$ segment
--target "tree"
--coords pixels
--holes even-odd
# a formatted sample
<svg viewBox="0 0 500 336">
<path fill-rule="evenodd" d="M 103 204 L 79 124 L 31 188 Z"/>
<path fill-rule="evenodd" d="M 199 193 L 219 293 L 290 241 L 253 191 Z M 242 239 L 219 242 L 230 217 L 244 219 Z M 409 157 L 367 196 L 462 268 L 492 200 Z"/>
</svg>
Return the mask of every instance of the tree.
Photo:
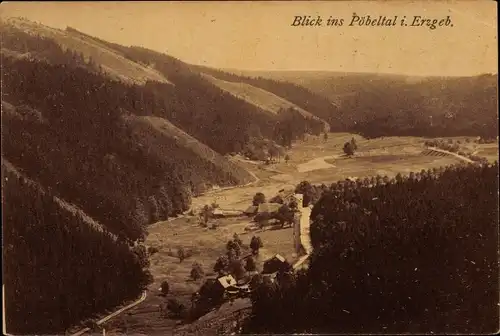
<svg viewBox="0 0 500 336">
<path fill-rule="evenodd" d="M 401 173 L 398 173 L 395 177 L 395 179 L 397 183 L 401 183 L 403 182 L 403 178 Z"/>
<path fill-rule="evenodd" d="M 229 270 L 232 275 L 237 279 L 239 279 L 243 278 L 246 274 L 246 270 L 241 260 L 232 260 L 230 263 Z"/>
<path fill-rule="evenodd" d="M 158 203 L 155 197 L 154 196 L 150 196 L 148 197 L 149 213 L 149 221 L 150 223 L 154 223 L 158 221 L 160 218 L 159 208 Z"/>
<path fill-rule="evenodd" d="M 161 290 L 162 295 L 164 295 L 164 296 L 168 295 L 169 291 L 169 285 L 167 281 L 163 281 L 161 284 L 160 290 Z"/>
<path fill-rule="evenodd" d="M 254 221 L 258 223 L 259 228 L 261 228 L 261 229 L 266 225 L 267 225 L 272 216 L 271 215 L 269 212 L 260 212 L 254 217 Z"/>
<path fill-rule="evenodd" d="M 160 251 L 159 250 L 159 249 L 155 247 L 151 247 L 153 246 L 149 247 L 148 248 L 148 253 L 150 256 Z"/>
<path fill-rule="evenodd" d="M 215 304 L 219 302 L 223 299 L 224 291 L 224 289 L 215 281 L 218 281 L 213 279 L 209 279 L 204 282 L 199 291 L 199 298 L 203 301 L 205 301 L 211 304 Z"/>
<path fill-rule="evenodd" d="M 253 254 L 257 254 L 259 253 L 259 249 L 263 247 L 263 243 L 260 237 L 256 236 L 253 236 L 250 243 L 250 249 L 251 249 Z"/>
<path fill-rule="evenodd" d="M 325 142 L 328 140 L 328 133 L 326 132 L 324 132 L 323 138 Z"/>
<path fill-rule="evenodd" d="M 346 142 L 344 145 L 343 149 L 344 153 L 348 156 L 352 156 L 354 154 L 354 150 L 353 146 L 350 142 Z"/>
<path fill-rule="evenodd" d="M 256 271 L 256 263 L 254 258 L 250 256 L 251 257 L 246 258 L 245 267 L 246 271 L 251 272 Z"/>
<path fill-rule="evenodd" d="M 262 274 L 258 273 L 253 276 L 250 281 L 250 287 L 253 291 L 254 290 L 264 282 Z"/>
<path fill-rule="evenodd" d="M 233 237 L 233 241 L 241 247 L 243 244 L 242 240 L 240 239 L 238 234 L 236 233 L 234 233 Z"/>
<path fill-rule="evenodd" d="M 279 152 L 277 148 L 273 146 L 271 146 L 268 151 L 270 158 L 272 159 L 278 156 L 279 154 Z"/>
<path fill-rule="evenodd" d="M 185 306 L 177 300 L 175 299 L 169 299 L 167 303 L 167 308 L 170 312 L 172 317 L 177 318 L 183 318 L 185 315 L 187 310 Z"/>
<path fill-rule="evenodd" d="M 213 271 L 217 273 L 220 275 L 224 274 L 227 270 L 229 265 L 229 260 L 227 256 L 220 256 L 216 261 L 216 262 L 213 269 L 215 270 Z"/>
<path fill-rule="evenodd" d="M 353 138 L 355 137 L 353 137 L 350 142 L 350 144 L 351 144 L 354 151 L 358 149 L 358 147 L 355 139 Z"/>
<path fill-rule="evenodd" d="M 205 205 L 202 209 L 200 214 L 201 216 L 203 225 L 205 226 L 207 225 L 210 218 L 212 217 L 213 213 L 211 208 L 207 205 Z"/>
<path fill-rule="evenodd" d="M 183 247 L 179 247 L 177 251 L 177 254 L 180 262 L 181 264 L 186 257 L 186 253 Z"/>
<path fill-rule="evenodd" d="M 253 198 L 253 203 L 252 201 L 253 206 L 257 206 L 261 204 L 266 202 L 266 200 L 265 195 L 261 192 L 259 192 L 255 194 Z"/>
<path fill-rule="evenodd" d="M 190 273 L 190 277 L 195 281 L 200 279 L 204 274 L 204 272 L 202 266 L 198 262 L 194 262 L 196 263 L 193 263 L 192 269 Z"/>
<path fill-rule="evenodd" d="M 287 153 L 284 158 L 286 163 L 288 163 L 289 159 L 290 161 L 290 157 Z"/>
<path fill-rule="evenodd" d="M 303 181 L 299 183 L 295 189 L 295 193 L 298 194 L 302 194 L 303 196 L 303 205 L 301 205 L 305 207 L 309 206 L 310 202 L 313 201 L 314 193 L 314 189 L 310 182 L 306 181 Z"/>
<path fill-rule="evenodd" d="M 229 257 L 229 251 L 233 251 L 236 257 L 238 257 L 241 253 L 241 248 L 239 244 L 236 241 L 232 240 L 227 242 L 226 247 L 228 254 Z"/>
<path fill-rule="evenodd" d="M 231 248 L 229 249 L 228 249 L 226 253 L 229 261 L 231 262 L 232 261 L 238 257 L 236 250 L 232 248 Z"/>
<path fill-rule="evenodd" d="M 149 267 L 150 262 L 149 261 L 147 250 L 145 246 L 141 244 L 137 244 L 139 245 L 134 246 L 132 250 L 137 257 L 138 261 L 142 268 L 146 268 Z"/>
<path fill-rule="evenodd" d="M 279 220 L 282 227 L 287 223 L 293 223 L 294 217 L 294 212 L 289 206 L 285 204 L 279 208 L 278 212 L 276 216 L 278 220 Z"/>
</svg>

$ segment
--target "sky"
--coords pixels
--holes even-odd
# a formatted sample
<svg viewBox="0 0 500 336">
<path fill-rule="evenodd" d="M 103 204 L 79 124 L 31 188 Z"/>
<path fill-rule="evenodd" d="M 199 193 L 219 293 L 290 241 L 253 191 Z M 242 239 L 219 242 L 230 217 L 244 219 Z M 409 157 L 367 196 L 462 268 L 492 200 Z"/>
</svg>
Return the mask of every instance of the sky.
<svg viewBox="0 0 500 336">
<path fill-rule="evenodd" d="M 68 26 L 109 41 L 126 45 L 136 45 L 167 53 L 189 63 L 224 68 L 247 70 L 292 70 L 393 73 L 412 75 L 464 76 L 485 73 L 497 73 L 497 10 L 495 1 L 481 0 L 464 0 L 460 1 L 362 1 L 266 2 L 100 2 L 3 2 L 0 6 L 1 18 L 20 16 L 56 28 L 64 29 Z M 373 19 L 381 16 L 407 18 L 408 26 L 381 27 L 349 26 L 354 13 L 360 17 L 370 15 Z M 344 26 L 297 27 L 291 26 L 295 16 L 322 16 L 324 25 L 329 16 L 344 20 Z M 410 27 L 415 15 L 427 18 L 441 19 L 450 16 L 453 27 L 438 27 L 432 30 L 427 27 Z"/>
</svg>

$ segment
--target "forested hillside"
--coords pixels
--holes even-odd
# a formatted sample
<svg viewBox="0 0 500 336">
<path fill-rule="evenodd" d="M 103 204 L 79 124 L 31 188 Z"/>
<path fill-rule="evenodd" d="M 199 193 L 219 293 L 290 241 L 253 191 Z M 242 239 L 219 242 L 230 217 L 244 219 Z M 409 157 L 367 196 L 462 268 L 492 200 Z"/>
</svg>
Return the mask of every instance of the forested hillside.
<svg viewBox="0 0 500 336">
<path fill-rule="evenodd" d="M 2 25 L 2 164 L 4 188 L 3 210 L 4 238 L 7 248 L 4 257 L 9 331 L 21 333 L 63 333 L 64 329 L 137 296 L 149 281 L 145 251 L 138 249 L 139 258 L 129 249 L 129 242 L 143 239 L 146 233 L 145 225 L 180 214 L 190 207 L 191 197 L 215 185 L 223 186 L 253 181 L 252 175 L 163 118 L 176 112 L 187 113 L 190 101 L 182 101 L 175 91 L 163 91 L 166 95 L 156 95 L 155 88 L 163 86 L 173 88 L 170 83 L 152 82 L 142 85 L 111 76 L 106 65 L 78 48 L 71 49 L 67 39 L 62 43 L 52 36 L 39 36 L 35 30 L 23 31 L 15 27 Z"/>
<path fill-rule="evenodd" d="M 290 101 L 329 122 L 333 130 L 354 132 L 369 138 L 384 136 L 470 136 L 495 137 L 498 132 L 497 121 L 498 115 L 497 98 L 497 75 L 484 75 L 472 77 L 413 77 L 379 74 L 341 74 L 326 72 L 271 72 L 267 73 L 257 72 L 248 72 L 243 75 L 220 71 L 204 67 L 197 67 L 200 71 L 205 72 L 224 80 L 247 83 L 274 93 Z"/>
<path fill-rule="evenodd" d="M 240 168 L 227 162 L 223 165 L 214 164 L 212 158 L 201 157 L 188 148 L 181 147 L 174 138 L 162 137 L 160 143 L 154 144 L 170 148 L 169 155 L 157 155 L 149 149 L 153 144 L 145 137 L 134 137 L 134 125 L 126 122 L 123 117 L 128 114 L 149 115 L 156 109 L 161 111 L 164 107 L 154 95 L 137 86 L 131 86 L 105 78 L 96 73 L 91 73 L 82 68 L 63 64 L 52 65 L 45 63 L 3 57 L 4 108 L 3 143 L 4 155 L 14 164 L 21 168 L 31 177 L 52 188 L 65 199 L 80 206 L 90 215 L 99 220 L 115 233 L 122 233 L 131 238 L 141 237 L 141 225 L 178 214 L 188 209 L 192 193 L 202 191 L 201 184 L 227 184 L 250 181 L 250 176 Z M 31 117 L 25 111 L 35 111 L 41 119 Z M 219 155 L 213 151 L 212 156 Z"/>
<path fill-rule="evenodd" d="M 301 114 L 297 111 L 288 111 L 273 116 L 261 108 L 236 97 L 221 89 L 205 78 L 197 68 L 187 64 L 171 56 L 144 48 L 135 46 L 127 47 L 89 36 L 68 26 L 67 30 L 71 33 L 94 39 L 119 53 L 133 62 L 153 68 L 175 84 L 175 88 L 169 85 L 158 85 L 151 83 L 148 87 L 159 97 L 170 97 L 168 102 L 171 107 L 164 116 L 180 128 L 217 151 L 221 153 L 240 152 L 248 152 L 254 147 L 257 140 L 264 138 L 276 141 L 279 145 L 289 146 L 291 141 L 300 138 L 306 133 L 320 134 L 324 129 L 322 122 Z"/>
<path fill-rule="evenodd" d="M 208 74 L 216 78 L 232 82 L 241 82 L 263 89 L 283 98 L 329 123 L 331 132 L 347 131 L 343 116 L 343 111 L 338 108 L 337 104 L 320 95 L 317 94 L 302 86 L 289 82 L 276 80 L 260 76 L 257 77 L 237 75 L 232 73 L 203 66 L 191 66 L 197 71 Z"/>
<path fill-rule="evenodd" d="M 427 78 L 415 83 L 388 82 L 365 89 L 360 85 L 353 93 L 342 100 L 341 109 L 345 111 L 350 129 L 367 137 L 407 135 L 436 137 L 441 136 L 480 136 L 486 138 L 495 138 L 498 134 L 497 75 L 483 75 L 474 77 L 452 78 Z"/>
<path fill-rule="evenodd" d="M 246 332 L 285 333 L 402 333 L 490 333 L 498 330 L 499 319 L 498 294 L 498 163 L 488 166 L 455 166 L 440 170 L 426 171 L 383 183 L 381 179 L 376 179 L 373 186 L 351 183 L 333 185 L 317 202 L 312 210 L 311 238 L 314 249 L 308 271 L 297 274 L 279 274 L 277 283 L 259 285 L 252 295 L 253 315 Z"/>
<path fill-rule="evenodd" d="M 94 314 L 114 307 L 124 300 L 136 298 L 150 281 L 147 255 L 140 247 L 132 248 L 123 240 L 118 240 L 97 223 L 86 217 L 82 211 L 66 204 L 49 191 L 43 189 L 36 183 L 22 175 L 15 167 L 2 157 L 2 162 L 3 272 L 5 289 L 5 316 L 7 332 L 17 334 L 62 334 L 65 329 Z"/>
</svg>

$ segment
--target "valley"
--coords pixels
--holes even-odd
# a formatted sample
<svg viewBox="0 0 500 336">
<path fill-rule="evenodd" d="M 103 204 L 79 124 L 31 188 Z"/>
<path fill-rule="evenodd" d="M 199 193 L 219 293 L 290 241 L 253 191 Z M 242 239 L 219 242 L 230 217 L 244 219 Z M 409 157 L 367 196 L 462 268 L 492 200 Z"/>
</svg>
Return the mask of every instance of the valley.
<svg viewBox="0 0 500 336">
<path fill-rule="evenodd" d="M 460 314 L 487 311 L 469 292 L 471 282 L 492 298 L 491 280 L 476 284 L 475 271 L 484 279 L 496 272 L 491 258 L 495 212 L 493 187 L 499 152 L 496 75 L 482 74 L 467 77 L 419 76 L 323 71 L 244 71 L 191 64 L 166 53 L 136 45 L 122 45 L 90 35 L 69 26 L 59 29 L 21 17 L 0 18 L 2 77 L 2 197 L 3 219 L 7 333 L 12 334 L 69 334 L 146 335 L 213 335 L 244 331 L 328 331 L 329 322 L 351 332 L 365 312 L 350 302 L 365 300 L 371 319 L 359 328 L 375 327 L 386 297 L 393 312 L 380 314 L 400 331 L 413 316 L 427 316 L 411 328 L 441 325 L 442 331 L 454 324 L 475 325 Z M 433 301 L 411 304 L 399 277 L 416 300 L 428 298 L 433 278 L 443 293 L 449 286 L 474 303 L 454 311 L 436 297 L 436 306 L 448 314 L 428 316 L 419 309 L 433 306 Z M 450 274 L 461 268 L 470 280 L 447 279 L 427 262 L 435 255 Z M 413 272 L 423 269 L 422 286 L 413 286 Z M 225 286 L 219 279 L 234 276 L 235 284 Z M 282 269 L 264 272 L 276 259 Z M 233 296 L 228 288 L 249 289 Z M 317 319 L 312 327 L 304 317 Z M 382 296 L 383 289 L 395 296 Z"/>
<path fill-rule="evenodd" d="M 150 226 L 146 244 L 159 250 L 151 259 L 151 270 L 155 280 L 149 288 L 146 301 L 123 316 L 107 323 L 106 334 L 113 335 L 133 333 L 151 335 L 172 334 L 215 334 L 216 330 L 206 321 L 231 319 L 237 310 L 240 314 L 247 314 L 250 307 L 250 301 L 242 300 L 224 304 L 192 324 L 178 326 L 176 322 L 165 318 L 157 310 L 163 302 L 158 296 L 161 282 L 167 280 L 171 285 L 171 295 L 189 305 L 190 296 L 202 285 L 203 280 L 193 281 L 189 279 L 189 273 L 193 262 L 201 263 L 210 278 L 215 259 L 225 253 L 225 244 L 237 233 L 242 240 L 244 245 L 248 246 L 252 235 L 259 235 L 265 244 L 256 260 L 260 268 L 263 261 L 279 253 L 293 263 L 298 259 L 293 246 L 293 228 L 244 231 L 252 223 L 252 219 L 243 215 L 239 217 L 214 219 L 217 224 L 216 230 L 201 227 L 197 217 L 187 213 L 181 218 L 166 222 L 159 222 Z M 289 152 L 290 160 L 267 165 L 263 163 L 238 161 L 259 179 L 253 185 L 236 187 L 226 190 L 216 190 L 192 199 L 192 209 L 197 214 L 205 204 L 217 203 L 221 209 L 244 211 L 251 204 L 253 196 L 258 192 L 263 192 L 269 199 L 282 189 L 291 193 L 299 183 L 305 180 L 317 184 L 324 183 L 328 184 L 349 178 L 361 179 L 377 175 L 393 177 L 398 173 L 408 174 L 414 172 L 456 164 L 462 161 L 451 153 L 444 156 L 426 155 L 425 138 L 411 137 L 391 137 L 369 140 L 349 133 L 330 133 L 326 141 L 321 137 L 310 137 L 306 140 L 295 143 Z M 358 150 L 353 158 L 346 158 L 341 149 L 343 144 L 353 138 L 357 140 Z M 181 263 L 173 252 L 181 246 L 187 250 L 193 251 L 193 255 Z M 320 161 L 332 162 L 330 166 L 323 165 Z"/>
</svg>

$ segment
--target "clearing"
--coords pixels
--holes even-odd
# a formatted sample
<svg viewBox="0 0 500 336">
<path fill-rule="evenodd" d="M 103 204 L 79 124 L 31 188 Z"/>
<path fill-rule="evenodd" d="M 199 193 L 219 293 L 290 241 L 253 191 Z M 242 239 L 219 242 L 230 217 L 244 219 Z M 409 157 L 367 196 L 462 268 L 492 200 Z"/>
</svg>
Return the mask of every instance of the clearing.
<svg viewBox="0 0 500 336">
<path fill-rule="evenodd" d="M 274 115 L 278 114 L 281 109 L 293 108 L 305 117 L 311 118 L 315 120 L 322 121 L 325 127 L 325 131 L 330 129 L 329 124 L 325 121 L 289 101 L 270 92 L 252 85 L 240 82 L 232 82 L 219 79 L 207 74 L 203 74 L 203 76 L 221 89 L 240 99 L 260 108 L 265 111 Z"/>
</svg>

